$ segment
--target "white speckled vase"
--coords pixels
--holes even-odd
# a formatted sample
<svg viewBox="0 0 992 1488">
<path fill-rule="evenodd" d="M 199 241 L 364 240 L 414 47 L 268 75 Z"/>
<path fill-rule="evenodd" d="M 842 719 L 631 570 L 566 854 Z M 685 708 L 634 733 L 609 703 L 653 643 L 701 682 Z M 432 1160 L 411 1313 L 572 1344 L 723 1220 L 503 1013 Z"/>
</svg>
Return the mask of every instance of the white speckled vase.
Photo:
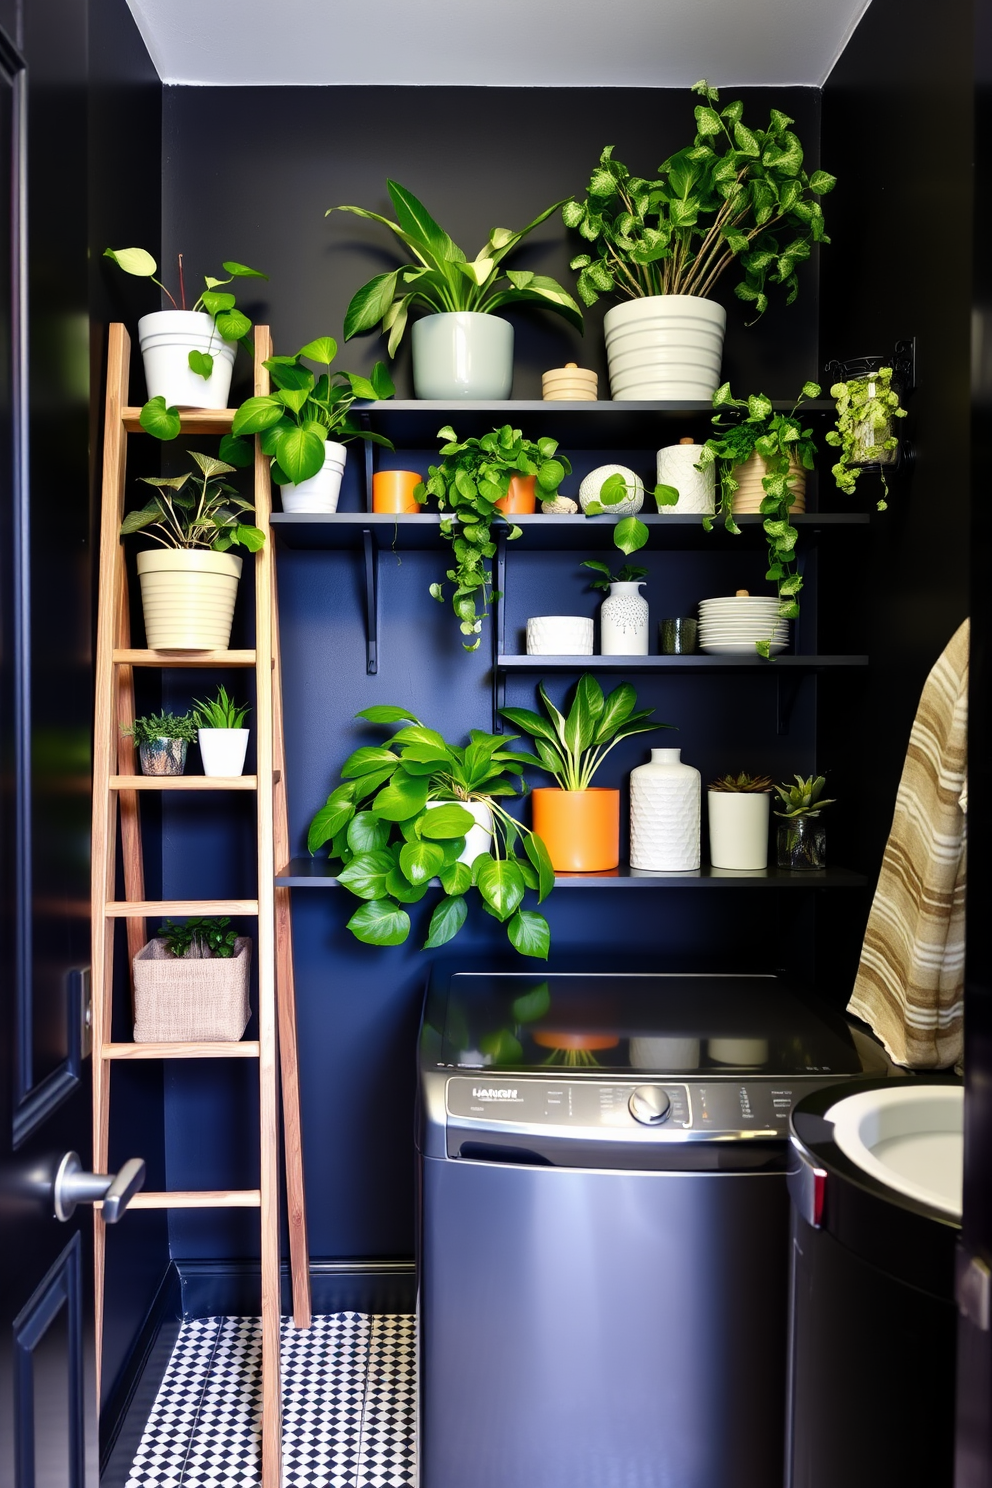
<svg viewBox="0 0 992 1488">
<path fill-rule="evenodd" d="M 600 613 L 600 655 L 648 655 L 649 605 L 638 591 L 644 581 L 611 583 L 609 595 L 603 602 Z"/>
<path fill-rule="evenodd" d="M 715 466 L 711 464 L 701 471 L 695 469 L 702 452 L 702 445 L 681 440 L 680 443 L 657 450 L 657 483 L 674 487 L 680 493 L 676 506 L 658 506 L 659 514 L 713 514 L 715 510 Z"/>
<path fill-rule="evenodd" d="M 651 750 L 651 761 L 633 770 L 630 776 L 630 866 L 660 872 L 694 871 L 700 867 L 701 776 L 699 771 L 680 762 L 680 749 L 661 748 Z"/>
</svg>

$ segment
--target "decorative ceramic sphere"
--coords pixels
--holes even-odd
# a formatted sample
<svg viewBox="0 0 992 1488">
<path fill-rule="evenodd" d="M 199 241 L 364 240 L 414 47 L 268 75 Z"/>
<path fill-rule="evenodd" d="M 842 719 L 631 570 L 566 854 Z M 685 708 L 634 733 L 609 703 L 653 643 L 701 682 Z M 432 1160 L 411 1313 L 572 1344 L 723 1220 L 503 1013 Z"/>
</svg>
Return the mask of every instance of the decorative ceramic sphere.
<svg viewBox="0 0 992 1488">
<path fill-rule="evenodd" d="M 644 488 L 642 480 L 633 470 L 618 464 L 606 464 L 594 469 L 582 480 L 579 490 L 579 500 L 584 512 L 590 503 L 599 499 L 600 492 L 608 477 L 618 474 L 623 478 L 628 488 L 628 494 L 620 503 L 607 507 L 608 512 L 617 515 L 626 515 L 640 512 L 644 501 Z"/>
<path fill-rule="evenodd" d="M 544 500 L 541 504 L 541 509 L 544 514 L 555 515 L 571 515 L 578 512 L 578 504 L 570 498 L 559 496 L 552 500 Z"/>
</svg>

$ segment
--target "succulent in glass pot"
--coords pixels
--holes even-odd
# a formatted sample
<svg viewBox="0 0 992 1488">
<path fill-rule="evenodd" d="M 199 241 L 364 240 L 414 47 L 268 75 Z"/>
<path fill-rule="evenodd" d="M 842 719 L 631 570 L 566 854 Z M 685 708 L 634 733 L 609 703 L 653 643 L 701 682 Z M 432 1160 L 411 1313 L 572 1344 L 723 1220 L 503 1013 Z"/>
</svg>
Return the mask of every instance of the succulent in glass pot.
<svg viewBox="0 0 992 1488">
<path fill-rule="evenodd" d="M 826 778 L 822 776 L 804 778 L 796 774 L 794 784 L 775 785 L 775 790 L 785 808 L 775 813 L 781 820 L 777 833 L 777 862 L 779 867 L 795 871 L 819 870 L 825 867 L 825 827 L 818 821 L 820 810 L 835 802 L 821 797 Z"/>
</svg>

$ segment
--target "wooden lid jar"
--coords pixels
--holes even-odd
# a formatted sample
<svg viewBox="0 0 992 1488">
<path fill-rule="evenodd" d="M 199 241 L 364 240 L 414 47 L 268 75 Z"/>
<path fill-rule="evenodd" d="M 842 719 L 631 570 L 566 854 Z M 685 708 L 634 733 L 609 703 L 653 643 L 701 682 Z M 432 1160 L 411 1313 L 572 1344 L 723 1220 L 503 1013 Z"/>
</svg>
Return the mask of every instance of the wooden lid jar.
<svg viewBox="0 0 992 1488">
<path fill-rule="evenodd" d="M 552 369 L 542 374 L 542 387 L 543 399 L 547 401 L 598 401 L 598 377 L 595 371 L 580 368 L 574 363 L 569 363 L 563 368 Z"/>
</svg>

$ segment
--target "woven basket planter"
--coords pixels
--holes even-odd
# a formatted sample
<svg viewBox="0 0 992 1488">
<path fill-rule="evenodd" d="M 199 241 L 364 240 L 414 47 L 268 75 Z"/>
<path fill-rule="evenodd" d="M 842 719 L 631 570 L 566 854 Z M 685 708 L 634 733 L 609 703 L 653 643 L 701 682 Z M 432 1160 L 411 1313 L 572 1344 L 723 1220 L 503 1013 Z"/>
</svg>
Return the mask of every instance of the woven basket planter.
<svg viewBox="0 0 992 1488">
<path fill-rule="evenodd" d="M 134 958 L 135 1006 L 134 1041 L 144 1042 L 240 1041 L 249 1020 L 249 975 L 252 943 L 249 937 L 237 938 L 233 957 L 190 958 L 173 956 L 160 938 L 148 942 Z"/>
</svg>

